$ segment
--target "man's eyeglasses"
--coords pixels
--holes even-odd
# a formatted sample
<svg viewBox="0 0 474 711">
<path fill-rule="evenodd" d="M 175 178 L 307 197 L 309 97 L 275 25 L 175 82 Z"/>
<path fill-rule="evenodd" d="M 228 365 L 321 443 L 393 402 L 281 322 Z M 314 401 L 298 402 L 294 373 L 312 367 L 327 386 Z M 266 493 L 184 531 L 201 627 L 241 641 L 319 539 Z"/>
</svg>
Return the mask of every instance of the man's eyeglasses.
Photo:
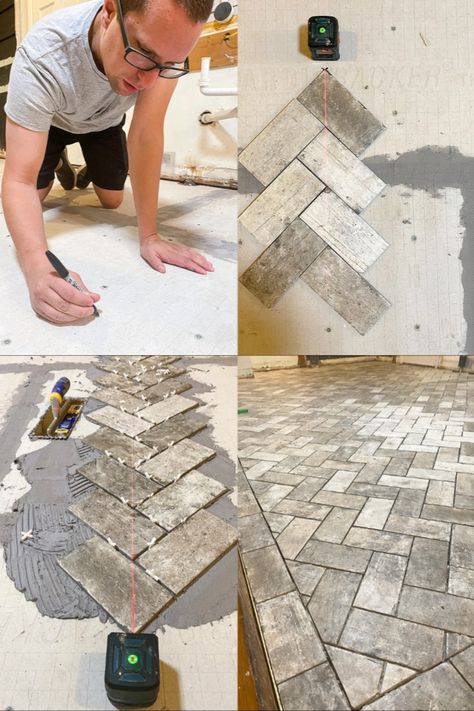
<svg viewBox="0 0 474 711">
<path fill-rule="evenodd" d="M 140 70 L 145 71 L 159 70 L 159 76 L 170 79 L 175 79 L 187 74 L 189 70 L 181 66 L 171 65 L 163 65 L 156 62 L 143 52 L 130 46 L 124 23 L 123 9 L 121 0 L 117 0 L 118 16 L 119 24 L 125 49 L 124 58 L 130 65 Z"/>
</svg>

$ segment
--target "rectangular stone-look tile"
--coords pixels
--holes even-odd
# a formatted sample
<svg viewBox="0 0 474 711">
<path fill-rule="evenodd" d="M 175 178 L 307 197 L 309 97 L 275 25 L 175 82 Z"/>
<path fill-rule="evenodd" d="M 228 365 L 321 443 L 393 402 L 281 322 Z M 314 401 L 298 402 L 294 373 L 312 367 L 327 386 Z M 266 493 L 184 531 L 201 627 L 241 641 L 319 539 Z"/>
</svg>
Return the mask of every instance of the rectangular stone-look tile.
<svg viewBox="0 0 474 711">
<path fill-rule="evenodd" d="M 470 685 L 470 686 L 474 688 L 474 647 L 472 646 L 456 655 L 450 660 L 456 669 L 460 672 Z M 473 694 L 470 708 L 474 708 L 474 691 Z"/>
<path fill-rule="evenodd" d="M 121 433 L 115 431 L 108 427 L 101 427 L 83 439 L 84 442 L 104 452 L 111 457 L 124 464 L 133 468 L 138 466 L 151 457 L 155 453 L 153 449 L 140 442 Z"/>
<path fill-rule="evenodd" d="M 112 406 L 108 405 L 104 407 L 87 414 L 88 419 L 98 424 L 103 425 L 123 434 L 127 435 L 132 438 L 152 427 L 152 423 L 136 415 L 130 414 Z"/>
<path fill-rule="evenodd" d="M 456 475 L 455 471 L 450 471 L 439 469 L 418 468 L 414 467 L 410 467 L 407 474 L 407 477 L 413 477 L 421 479 L 425 479 L 445 481 L 455 481 Z"/>
<path fill-rule="evenodd" d="M 325 653 L 309 614 L 304 607 L 297 592 L 290 593 L 268 600 L 257 605 L 257 612 L 275 680 L 279 683 L 319 664 L 326 659 Z"/>
<path fill-rule="evenodd" d="M 298 484 L 288 496 L 289 499 L 309 502 L 326 483 L 326 479 L 317 477 L 308 477 Z M 291 484 L 291 477 L 295 477 L 299 476 L 292 473 L 287 473 L 283 476 L 287 478 L 286 483 Z M 262 479 L 268 478 L 271 474 L 271 471 L 262 477 Z"/>
<path fill-rule="evenodd" d="M 117 499 L 100 489 L 72 504 L 69 509 L 75 516 L 83 521 L 95 531 L 130 558 L 134 559 L 157 541 L 165 534 L 164 530 Z"/>
<path fill-rule="evenodd" d="M 302 711 L 327 711 L 328 709 L 342 711 L 350 708 L 334 671 L 329 663 L 326 662 L 280 684 L 278 688 L 280 698 L 284 709 L 298 709 Z"/>
<path fill-rule="evenodd" d="M 301 219 L 358 273 L 364 273 L 383 253 L 389 245 L 374 229 L 332 192 L 326 189 L 302 212 Z"/>
<path fill-rule="evenodd" d="M 257 500 L 261 508 L 264 512 L 273 510 L 276 505 L 292 491 L 292 487 L 278 484 L 271 484 L 263 491 L 259 493 L 257 483 L 254 483 L 253 485 Z M 264 483 L 259 484 L 263 487 Z"/>
<path fill-rule="evenodd" d="M 391 305 L 375 288 L 351 267 L 332 249 L 325 249 L 302 275 L 302 279 L 347 322 L 360 334 L 364 335 L 372 328 Z"/>
<path fill-rule="evenodd" d="M 325 77 L 322 71 L 303 91 L 298 97 L 299 101 L 321 121 L 331 127 L 331 131 L 356 155 L 363 153 L 367 147 L 371 145 L 380 133 L 385 130 L 385 126 L 335 78 L 327 72 Z"/>
<path fill-rule="evenodd" d="M 457 508 L 450 506 L 434 505 L 426 504 L 422 510 L 422 517 L 427 519 L 469 525 L 474 526 L 474 511 L 466 508 Z"/>
<path fill-rule="evenodd" d="M 421 490 L 425 491 L 428 487 L 429 482 L 425 479 L 422 479 L 405 476 L 398 476 L 382 475 L 379 480 L 380 484 L 386 486 L 391 486 L 399 488 Z"/>
<path fill-rule="evenodd" d="M 464 473 L 466 472 L 461 472 L 457 474 L 456 481 L 456 495 L 461 496 L 470 497 L 474 497 L 474 474 Z M 438 503 L 436 502 L 428 502 L 431 503 Z"/>
<path fill-rule="evenodd" d="M 396 533 L 353 527 L 348 533 L 343 542 L 345 545 L 377 551 L 408 556 L 412 545 L 412 537 L 407 535 L 403 535 Z"/>
<path fill-rule="evenodd" d="M 239 547 L 242 552 L 253 550 L 274 544 L 274 539 L 267 523 L 259 508 L 259 512 L 240 517 L 238 522 L 239 532 Z"/>
<path fill-rule="evenodd" d="M 364 505 L 366 501 L 366 497 L 359 496 L 342 493 L 327 491 L 319 491 L 312 500 L 312 502 L 331 506 L 337 506 L 342 508 L 361 509 Z"/>
<path fill-rule="evenodd" d="M 286 559 L 294 560 L 303 547 L 316 530 L 320 524 L 320 521 L 295 517 L 278 537 L 277 542 L 283 556 Z"/>
<path fill-rule="evenodd" d="M 324 486 L 321 492 L 329 491 L 333 492 L 344 493 L 357 475 L 357 472 L 351 471 L 342 470 L 338 470 Z"/>
<path fill-rule="evenodd" d="M 373 498 L 369 498 L 367 502 L 364 506 L 355 522 L 355 526 L 382 530 L 393 506 L 393 500 L 389 499 Z"/>
<path fill-rule="evenodd" d="M 330 511 L 330 507 L 314 503 L 295 500 L 285 498 L 278 503 L 272 510 L 273 512 L 312 519 L 323 520 Z"/>
<path fill-rule="evenodd" d="M 470 711 L 474 706 L 474 692 L 459 673 L 449 663 L 445 663 L 423 673 L 368 705 L 364 707 L 364 711 L 398 711 L 402 709 L 424 709 L 448 711 Z"/>
<path fill-rule="evenodd" d="M 317 584 L 325 572 L 326 569 L 319 566 L 293 561 L 287 561 L 287 566 L 298 589 L 302 595 L 311 596 Z"/>
<path fill-rule="evenodd" d="M 456 567 L 451 564 L 449 572 L 448 592 L 454 595 L 474 599 L 474 570 L 467 568 Z"/>
<path fill-rule="evenodd" d="M 140 391 L 137 396 L 145 401 L 145 406 L 147 403 L 152 404 L 161 401 L 176 394 L 180 394 L 192 388 L 192 384 L 188 381 L 178 377 L 174 377 L 146 388 Z"/>
<path fill-rule="evenodd" d="M 393 490 L 398 492 L 396 500 L 392 509 L 392 514 L 397 514 L 401 516 L 408 516 L 414 518 L 419 518 L 425 499 L 425 490 L 405 489 L 396 489 L 394 486 Z"/>
<path fill-rule="evenodd" d="M 362 576 L 356 573 L 338 570 L 327 569 L 315 589 L 308 605 L 308 610 L 314 621 L 322 640 L 326 643 L 337 643 L 358 588 Z"/>
<path fill-rule="evenodd" d="M 171 446 L 186 438 L 190 437 L 207 427 L 207 420 L 194 414 L 180 414 L 153 427 L 144 433 L 138 435 L 139 440 L 156 452 L 153 453 L 159 453 Z"/>
<path fill-rule="evenodd" d="M 474 600 L 440 592 L 413 587 L 404 586 L 401 596 L 397 613 L 397 617 L 414 621 L 460 634 L 474 635 Z"/>
<path fill-rule="evenodd" d="M 453 505 L 455 489 L 455 482 L 431 480 L 426 495 L 426 504 L 449 506 Z"/>
<path fill-rule="evenodd" d="M 329 130 L 325 128 L 298 154 L 298 159 L 320 179 L 329 188 L 351 208 L 358 213 L 364 210 L 384 189 L 385 183 L 381 180 Z"/>
<path fill-rule="evenodd" d="M 359 481 L 359 474 L 356 479 L 347 490 L 347 494 L 353 494 L 373 498 L 390 499 L 395 500 L 397 497 L 397 492 L 391 487 L 387 487 L 380 485 Z"/>
<path fill-rule="evenodd" d="M 237 540 L 237 530 L 223 520 L 204 510 L 200 510 L 183 524 L 174 530 L 138 558 L 138 562 L 144 567 L 149 574 L 177 595 L 188 587 L 191 583 L 203 574 L 229 550 L 233 547 Z"/>
<path fill-rule="evenodd" d="M 323 128 L 323 123 L 319 120 L 298 101 L 294 99 L 239 153 L 239 162 L 266 187 L 271 182 Z"/>
<path fill-rule="evenodd" d="M 450 556 L 450 565 L 468 568 L 474 570 L 474 528 L 470 526 L 454 524 L 452 534 Z"/>
<path fill-rule="evenodd" d="M 385 530 L 388 531 L 410 535 L 447 541 L 450 537 L 450 525 L 444 522 L 432 521 L 404 516 L 392 513 L 389 517 L 385 526 Z"/>
<path fill-rule="evenodd" d="M 104 456 L 90 462 L 78 469 L 78 472 L 106 491 L 130 506 L 134 507 L 157 492 L 161 487 L 157 482 L 150 480 L 135 470 L 119 463 L 109 457 Z"/>
<path fill-rule="evenodd" d="M 407 559 L 401 556 L 378 552 L 374 553 L 361 583 L 354 602 L 354 606 L 360 607 L 370 610 L 391 615 L 395 613 L 404 577 L 407 563 Z"/>
<path fill-rule="evenodd" d="M 91 397 L 121 410 L 124 410 L 130 414 L 134 414 L 146 406 L 146 403 L 138 397 L 113 388 L 102 388 L 95 391 L 91 394 Z"/>
<path fill-rule="evenodd" d="M 357 510 L 336 507 L 335 506 L 315 532 L 314 537 L 318 540 L 334 543 L 341 543 L 354 522 L 358 514 Z"/>
<path fill-rule="evenodd" d="M 448 553 L 449 545 L 447 541 L 442 541 L 420 538 L 415 538 L 413 544 L 405 579 L 407 585 L 415 586 L 444 592 L 446 590 L 448 570 Z"/>
<path fill-rule="evenodd" d="M 372 553 L 370 551 L 357 548 L 353 548 L 346 545 L 335 544 L 311 539 L 304 547 L 297 557 L 298 561 L 354 572 L 365 572 Z"/>
<path fill-rule="evenodd" d="M 179 395 L 174 395 L 170 397 L 146 407 L 140 412 L 140 416 L 153 423 L 159 424 L 174 416 L 195 408 L 199 405 L 198 401 Z"/>
<path fill-rule="evenodd" d="M 175 445 L 170 447 L 138 467 L 139 471 L 154 479 L 163 485 L 170 484 L 192 469 L 212 459 L 215 455 L 215 451 L 190 439 L 183 439 Z"/>
<path fill-rule="evenodd" d="M 180 479 L 162 489 L 138 507 L 142 513 L 167 531 L 170 531 L 187 519 L 200 509 L 209 505 L 228 490 L 219 482 L 196 471 L 191 471 Z"/>
<path fill-rule="evenodd" d="M 248 579 L 253 600 L 258 603 L 263 601 L 294 590 L 295 586 L 293 582 L 286 566 L 276 545 L 272 545 L 267 547 L 248 552 L 242 554 L 244 564 Z"/>
<path fill-rule="evenodd" d="M 60 566 L 93 597 L 96 602 L 107 611 L 118 624 L 132 631 L 131 606 L 130 602 L 132 594 L 131 583 L 130 560 L 116 550 L 106 542 L 98 537 L 93 537 L 59 560 Z M 134 632 L 138 632 L 148 625 L 172 600 L 172 595 L 135 564 L 134 587 L 135 604 L 134 609 Z"/>
<path fill-rule="evenodd" d="M 271 244 L 300 214 L 324 189 L 324 184 L 296 159 L 244 210 L 239 219 L 242 225 L 264 246 Z"/>
<path fill-rule="evenodd" d="M 327 245 L 314 231 L 297 217 L 270 245 L 250 266 L 239 279 L 242 284 L 267 307 L 271 308 L 297 280 Z"/>
<path fill-rule="evenodd" d="M 146 388 L 146 384 L 115 373 L 107 373 L 106 375 L 95 379 L 95 382 L 104 387 L 116 388 L 128 394 L 135 395 Z"/>
<path fill-rule="evenodd" d="M 363 654 L 367 654 L 415 669 L 421 670 L 442 661 L 444 652 L 444 631 L 412 622 L 399 619 L 375 612 L 358 609 L 353 609 L 350 614 L 338 644 L 344 647 Z"/>
</svg>

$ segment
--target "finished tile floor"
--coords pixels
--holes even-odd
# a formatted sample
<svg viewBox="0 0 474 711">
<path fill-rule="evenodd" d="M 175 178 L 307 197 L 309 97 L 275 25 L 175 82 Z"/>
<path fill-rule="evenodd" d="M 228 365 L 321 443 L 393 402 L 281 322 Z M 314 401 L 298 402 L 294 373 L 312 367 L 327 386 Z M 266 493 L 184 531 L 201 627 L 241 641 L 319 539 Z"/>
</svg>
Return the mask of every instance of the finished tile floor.
<svg viewBox="0 0 474 711">
<path fill-rule="evenodd" d="M 250 412 L 239 416 L 239 444 L 242 469 L 239 484 L 240 544 L 246 573 L 283 709 L 466 709 L 474 709 L 474 375 L 382 362 L 371 362 L 262 373 L 239 383 L 240 404 Z"/>
</svg>

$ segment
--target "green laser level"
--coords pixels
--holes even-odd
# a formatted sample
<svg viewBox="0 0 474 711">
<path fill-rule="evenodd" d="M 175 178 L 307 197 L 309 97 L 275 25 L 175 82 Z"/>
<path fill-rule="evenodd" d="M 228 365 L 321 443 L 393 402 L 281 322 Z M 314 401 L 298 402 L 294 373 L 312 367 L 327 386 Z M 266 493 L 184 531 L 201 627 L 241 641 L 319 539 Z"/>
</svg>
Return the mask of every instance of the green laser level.
<svg viewBox="0 0 474 711">
<path fill-rule="evenodd" d="M 330 16 L 314 16 L 308 19 L 308 44 L 313 60 L 320 60 L 335 61 L 340 58 L 339 47 L 340 40 L 338 20 L 334 17 Z"/>
<path fill-rule="evenodd" d="M 160 683 L 158 641 L 156 635 L 143 633 L 136 634 L 128 633 L 109 633 L 107 641 L 105 676 L 105 687 L 110 702 L 118 706 L 148 707 L 154 703 L 158 695 Z"/>
</svg>

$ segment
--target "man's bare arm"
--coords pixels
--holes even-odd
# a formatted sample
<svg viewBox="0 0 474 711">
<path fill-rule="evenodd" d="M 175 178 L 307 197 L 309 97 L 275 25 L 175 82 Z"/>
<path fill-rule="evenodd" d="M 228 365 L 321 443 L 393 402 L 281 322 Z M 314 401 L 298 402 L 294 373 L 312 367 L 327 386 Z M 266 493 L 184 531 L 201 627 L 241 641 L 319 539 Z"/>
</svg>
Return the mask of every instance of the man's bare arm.
<svg viewBox="0 0 474 711">
<path fill-rule="evenodd" d="M 158 78 L 152 88 L 142 91 L 138 97 L 128 137 L 130 172 L 134 199 L 137 215 L 141 255 L 155 270 L 165 272 L 165 263 L 173 264 L 203 274 L 213 270 L 211 263 L 195 250 L 162 239 L 156 232 L 156 217 L 158 202 L 159 186 L 164 143 L 163 132 L 164 121 L 168 105 L 176 85 L 176 81 Z"/>
<path fill-rule="evenodd" d="M 54 323 L 63 323 L 72 322 L 93 314 L 92 304 L 100 298 L 98 294 L 81 293 L 54 273 L 45 255 L 46 239 L 41 204 L 36 186 L 38 173 L 44 156 L 48 133 L 28 130 L 7 118 L 6 131 L 6 156 L 2 187 L 2 200 L 6 221 L 17 250 L 19 260 L 26 278 L 33 308 L 39 315 Z M 82 282 L 79 276 L 79 283 L 84 286 Z"/>
</svg>

